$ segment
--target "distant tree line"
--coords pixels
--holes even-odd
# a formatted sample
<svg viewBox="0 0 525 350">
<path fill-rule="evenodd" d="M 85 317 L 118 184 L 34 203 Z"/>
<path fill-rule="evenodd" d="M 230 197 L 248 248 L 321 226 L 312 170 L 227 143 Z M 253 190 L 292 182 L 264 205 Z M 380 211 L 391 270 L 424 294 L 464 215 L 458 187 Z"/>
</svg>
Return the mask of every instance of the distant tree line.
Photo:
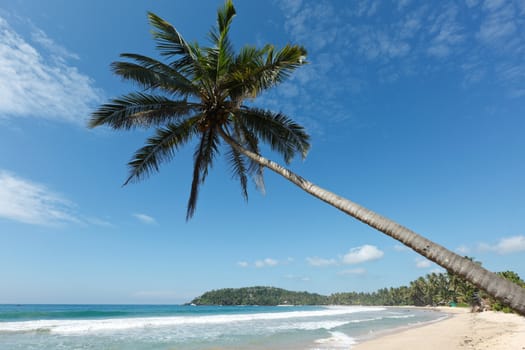
<svg viewBox="0 0 525 350">
<path fill-rule="evenodd" d="M 289 291 L 281 288 L 256 286 L 258 287 L 251 287 L 235 289 L 231 288 L 215 290 L 207 292 L 192 301 L 193 304 L 200 305 L 263 305 L 267 306 L 282 305 L 327 305 L 327 297 L 325 296 L 313 293 Z"/>
<path fill-rule="evenodd" d="M 265 287 L 229 288 L 210 291 L 195 299 L 191 303 L 198 305 L 263 305 L 267 306 L 282 305 L 374 305 L 397 306 L 437 306 L 442 305 L 477 306 L 509 312 L 510 308 L 491 298 L 471 284 L 450 273 L 431 273 L 410 282 L 407 286 L 383 288 L 373 292 L 355 292 L 335 293 L 328 296 L 313 293 L 289 291 L 284 289 L 272 287 Z M 497 274 L 524 287 L 525 283 L 518 274 L 512 271 L 505 271 Z"/>
</svg>

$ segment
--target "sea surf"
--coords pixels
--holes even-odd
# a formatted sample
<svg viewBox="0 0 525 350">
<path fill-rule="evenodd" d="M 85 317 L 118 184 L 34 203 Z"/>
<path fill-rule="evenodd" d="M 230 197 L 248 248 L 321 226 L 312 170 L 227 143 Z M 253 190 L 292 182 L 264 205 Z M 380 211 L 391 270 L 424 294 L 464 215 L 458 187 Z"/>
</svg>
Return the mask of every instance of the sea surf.
<svg viewBox="0 0 525 350">
<path fill-rule="evenodd" d="M 407 327 L 433 321 L 444 316 L 440 313 L 426 310 L 379 307 L 349 306 L 295 306 L 291 307 L 243 306 L 110 305 L 0 305 L 0 350 L 57 349 L 168 350 L 249 349 L 348 349 L 357 342 L 368 337 L 401 327 Z"/>
</svg>

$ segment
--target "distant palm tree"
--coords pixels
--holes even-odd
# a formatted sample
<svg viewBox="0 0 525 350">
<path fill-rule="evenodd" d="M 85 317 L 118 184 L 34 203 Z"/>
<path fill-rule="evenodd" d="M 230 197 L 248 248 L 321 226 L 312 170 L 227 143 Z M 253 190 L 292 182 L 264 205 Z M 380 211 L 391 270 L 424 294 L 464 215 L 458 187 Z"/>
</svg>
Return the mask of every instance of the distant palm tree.
<svg viewBox="0 0 525 350">
<path fill-rule="evenodd" d="M 287 165 L 297 153 L 304 158 L 309 150 L 309 136 L 301 126 L 285 115 L 247 105 L 245 100 L 254 98 L 283 81 L 296 69 L 305 63 L 306 51 L 301 45 L 287 45 L 278 51 L 271 44 L 260 48 L 245 46 L 235 54 L 228 34 L 235 10 L 231 0 L 227 0 L 218 11 L 217 24 L 208 34 L 213 45 L 206 47 L 187 42 L 173 26 L 153 13 L 148 13 L 159 53 L 166 58 L 166 63 L 143 55 L 126 53 L 121 55 L 127 61 L 113 62 L 112 69 L 115 74 L 139 84 L 145 90 L 125 95 L 99 107 L 92 115 L 89 127 L 105 125 L 115 129 L 156 128 L 156 133 L 135 154 L 129 164 L 131 172 L 125 183 L 143 179 L 158 169 L 161 163 L 171 160 L 179 149 L 193 139 L 198 139 L 194 155 L 193 179 L 187 209 L 187 219 L 191 218 L 195 212 L 199 188 L 203 184 L 214 161 L 220 152 L 221 142 L 225 142 L 229 161 L 235 176 L 239 179 L 243 196 L 248 197 L 247 184 L 249 176 L 253 177 L 258 187 L 263 188 L 262 174 L 264 166 L 281 175 L 310 194 L 399 241 L 448 270 L 480 287 L 496 298 L 525 315 L 525 289 L 518 286 L 400 225 L 357 204 L 319 187 L 270 160 L 260 156 L 260 141 L 267 143 L 273 150 L 281 154 Z"/>
</svg>

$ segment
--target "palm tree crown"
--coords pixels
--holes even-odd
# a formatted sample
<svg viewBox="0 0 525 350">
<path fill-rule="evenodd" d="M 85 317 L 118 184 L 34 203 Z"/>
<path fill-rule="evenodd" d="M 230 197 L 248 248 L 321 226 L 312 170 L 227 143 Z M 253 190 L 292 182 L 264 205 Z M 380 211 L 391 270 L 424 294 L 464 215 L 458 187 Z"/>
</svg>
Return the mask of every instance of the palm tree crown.
<svg viewBox="0 0 525 350">
<path fill-rule="evenodd" d="M 288 164 L 297 153 L 305 157 L 309 148 L 309 137 L 304 128 L 283 114 L 245 105 L 246 98 L 254 99 L 262 92 L 280 83 L 305 62 L 306 51 L 302 46 L 288 45 L 277 51 L 271 44 L 260 48 L 245 46 L 236 53 L 229 39 L 229 30 L 235 11 L 232 1 L 228 0 L 217 12 L 217 24 L 208 32 L 212 46 L 202 47 L 195 43 L 188 43 L 172 25 L 153 13 L 148 14 L 156 46 L 165 62 L 138 54 L 124 53 L 120 56 L 128 61 L 119 61 L 112 64 L 113 73 L 139 84 L 144 90 L 119 97 L 101 106 L 93 113 L 89 123 L 90 127 L 105 125 L 115 129 L 156 128 L 155 135 L 149 138 L 144 146 L 137 151 L 129 163 L 130 174 L 125 183 L 142 179 L 159 169 L 160 164 L 171 159 L 179 148 L 194 138 L 198 139 L 194 155 L 193 177 L 187 210 L 187 219 L 191 218 L 195 212 L 199 189 L 220 150 L 221 138 L 227 138 L 255 154 L 259 154 L 259 140 L 268 143 L 272 149 L 281 154 Z M 262 174 L 263 167 L 239 152 L 230 143 L 227 147 L 227 157 L 234 175 L 239 179 L 243 196 L 248 199 L 247 184 L 248 176 L 253 177 L 257 186 L 263 188 Z"/>
</svg>

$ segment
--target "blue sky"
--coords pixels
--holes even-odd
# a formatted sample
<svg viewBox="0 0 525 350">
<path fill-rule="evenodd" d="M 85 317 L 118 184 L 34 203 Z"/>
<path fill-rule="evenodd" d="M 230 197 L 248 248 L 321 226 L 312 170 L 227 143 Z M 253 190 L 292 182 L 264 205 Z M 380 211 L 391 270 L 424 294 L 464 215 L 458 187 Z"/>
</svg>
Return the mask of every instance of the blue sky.
<svg viewBox="0 0 525 350">
<path fill-rule="evenodd" d="M 266 194 L 262 195 L 252 185 L 249 203 L 244 202 L 225 162 L 218 161 L 203 188 L 195 218 L 185 223 L 185 208 L 191 180 L 192 146 L 186 148 L 147 181 L 122 187 L 127 175 L 127 162 L 152 131 L 114 132 L 106 129 L 88 130 L 85 122 L 97 105 L 136 88 L 112 75 L 108 66 L 124 51 L 156 56 L 146 17 L 147 10 L 155 12 L 175 25 L 187 40 L 204 42 L 221 1 L 72 1 L 0 0 L 0 280 L 0 303 L 183 303 L 209 289 L 261 285 L 316 292 L 367 291 L 404 284 L 438 268 L 390 239 L 312 198 L 277 176 L 266 171 Z M 513 270 L 525 277 L 525 185 L 525 2 L 508 0 L 420 2 L 283 0 L 279 1 L 236 1 L 237 13 L 231 32 L 235 46 L 296 43 L 306 46 L 310 64 L 297 71 L 288 81 L 260 97 L 257 104 L 289 115 L 304 125 L 312 136 L 312 148 L 306 160 L 294 160 L 290 167 L 309 180 L 391 218 L 458 253 L 473 256 L 492 271 Z M 266 156 L 281 161 L 275 154 L 265 151 Z"/>
</svg>

